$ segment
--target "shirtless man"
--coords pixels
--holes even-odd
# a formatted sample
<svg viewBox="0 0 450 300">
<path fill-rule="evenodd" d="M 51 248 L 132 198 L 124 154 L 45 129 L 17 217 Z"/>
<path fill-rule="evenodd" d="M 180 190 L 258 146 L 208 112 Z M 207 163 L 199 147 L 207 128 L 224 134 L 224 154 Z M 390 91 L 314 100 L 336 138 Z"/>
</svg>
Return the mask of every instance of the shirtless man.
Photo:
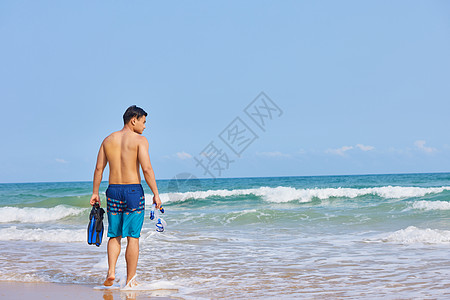
<svg viewBox="0 0 450 300">
<path fill-rule="evenodd" d="M 108 235 L 109 239 L 107 248 L 109 269 L 104 285 L 111 286 L 115 279 L 115 269 L 117 260 L 121 250 L 121 238 L 126 236 L 128 242 L 125 255 L 127 266 L 127 284 L 132 280 L 136 273 L 139 251 L 139 238 L 144 219 L 144 207 L 145 203 L 144 194 L 141 184 L 139 165 L 141 166 L 145 180 L 154 194 L 153 201 L 159 210 L 161 204 L 153 170 L 149 156 L 149 145 L 147 140 L 142 134 L 145 127 L 147 113 L 142 109 L 134 105 L 129 107 L 123 115 L 124 127 L 119 131 L 113 133 L 103 140 L 98 154 L 93 181 L 93 193 L 89 204 L 100 203 L 99 188 L 105 167 L 109 162 L 109 185 L 106 191 L 108 224 Z"/>
</svg>

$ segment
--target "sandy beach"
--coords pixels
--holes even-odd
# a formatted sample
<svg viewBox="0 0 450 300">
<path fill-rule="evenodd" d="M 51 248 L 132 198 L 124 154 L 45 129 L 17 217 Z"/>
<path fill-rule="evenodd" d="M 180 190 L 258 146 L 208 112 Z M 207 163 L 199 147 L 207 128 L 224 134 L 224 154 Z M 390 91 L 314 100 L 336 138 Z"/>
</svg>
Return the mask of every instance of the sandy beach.
<svg viewBox="0 0 450 300">
<path fill-rule="evenodd" d="M 153 295 L 143 291 L 129 291 L 125 292 L 117 290 L 98 290 L 94 289 L 94 285 L 85 285 L 46 283 L 30 283 L 7 281 L 0 281 L 0 299 L 16 300 L 29 299 L 37 300 L 46 299 L 63 299 L 67 300 L 76 299 L 99 299 L 112 300 L 125 299 L 129 300 L 134 299 L 138 300 L 147 299 L 157 299 L 162 300 L 179 299 L 181 298 L 171 298 L 157 295 L 152 291 Z"/>
</svg>

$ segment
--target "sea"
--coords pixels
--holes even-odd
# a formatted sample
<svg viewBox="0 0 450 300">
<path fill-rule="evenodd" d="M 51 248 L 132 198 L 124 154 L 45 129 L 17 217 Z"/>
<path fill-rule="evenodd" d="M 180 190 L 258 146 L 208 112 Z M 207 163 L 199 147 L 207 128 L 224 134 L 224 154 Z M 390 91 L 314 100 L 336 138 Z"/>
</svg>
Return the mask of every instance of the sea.
<svg viewBox="0 0 450 300">
<path fill-rule="evenodd" d="M 157 181 L 165 213 L 160 215 L 167 223 L 164 232 L 156 232 L 155 220 L 148 219 L 153 196 L 150 190 L 143 181 L 146 198 L 146 214 L 140 240 L 140 255 L 137 272 L 137 281 L 152 295 L 163 295 L 179 299 L 442 299 L 450 299 L 450 173 L 420 174 L 245 178 L 199 179 L 187 174 L 181 174 L 170 180 Z M 92 182 L 48 182 L 34 183 L 0 184 L 0 281 L 46 282 L 100 286 L 107 273 L 106 232 L 101 247 L 87 244 L 87 227 L 89 219 Z M 124 251 L 127 239 L 123 239 L 116 275 L 119 285 L 124 282 L 126 274 Z M 106 207 L 104 192 L 108 183 L 101 182 L 102 207 Z"/>
</svg>

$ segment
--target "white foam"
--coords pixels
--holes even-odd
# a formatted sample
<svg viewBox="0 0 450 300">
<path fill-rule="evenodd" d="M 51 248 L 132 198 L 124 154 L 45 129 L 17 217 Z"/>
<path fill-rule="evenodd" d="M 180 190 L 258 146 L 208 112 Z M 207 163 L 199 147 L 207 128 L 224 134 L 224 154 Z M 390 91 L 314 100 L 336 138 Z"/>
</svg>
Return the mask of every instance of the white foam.
<svg viewBox="0 0 450 300">
<path fill-rule="evenodd" d="M 179 286 L 172 282 L 165 280 L 157 280 L 150 282 L 152 283 L 146 282 L 140 282 L 137 280 L 139 282 L 137 285 L 130 287 L 132 286 L 126 286 L 121 290 L 128 291 L 155 291 L 160 290 L 162 293 L 162 290 L 178 290 Z M 162 295 L 160 296 L 164 296 L 166 295 Z"/>
<path fill-rule="evenodd" d="M 182 282 L 184 280 L 167 281 L 169 280 L 151 280 L 151 282 L 142 281 L 139 276 L 136 276 L 137 285 L 125 286 L 120 290 L 126 294 L 127 298 L 133 298 L 137 295 L 135 293 L 139 291 L 146 291 L 146 295 L 147 294 L 152 297 L 176 297 L 181 294 L 183 299 L 206 299 L 197 295 L 194 297 L 190 297 L 189 294 L 198 292 L 198 290 L 196 289 L 186 287 Z M 124 282 L 120 284 L 123 286 Z"/>
<path fill-rule="evenodd" d="M 85 208 L 81 208 L 69 207 L 62 205 L 57 205 L 59 206 L 48 208 L 41 208 L 27 207 L 23 208 L 13 207 L 0 207 L 0 223 L 20 222 L 31 223 L 47 222 L 62 219 L 69 216 L 74 216 L 82 213 L 89 209 Z"/>
<path fill-rule="evenodd" d="M 391 242 L 403 244 L 412 244 L 416 243 L 431 244 L 445 244 L 450 243 L 450 231 L 445 230 L 429 229 L 420 229 L 414 226 L 410 226 L 405 229 L 400 230 L 393 233 L 382 240 L 385 242 Z"/>
<path fill-rule="evenodd" d="M 270 187 L 263 187 L 252 189 L 220 190 L 215 190 L 199 191 L 179 193 L 167 193 L 159 194 L 163 203 L 171 202 L 184 201 L 191 199 L 204 199 L 210 197 L 227 197 L 245 195 L 254 195 L 262 198 L 266 201 L 279 203 L 292 201 L 296 200 L 300 202 L 310 202 L 313 198 L 324 199 L 335 197 L 355 198 L 359 196 L 369 195 L 373 195 L 389 199 L 395 199 L 415 197 L 420 197 L 429 194 L 440 193 L 446 190 L 450 190 L 450 187 L 431 187 L 429 188 L 415 187 L 388 186 L 369 188 L 363 188 L 359 189 L 353 188 L 325 188 L 301 189 L 279 186 L 274 188 Z M 151 195 L 146 195 L 147 198 L 151 199 Z"/>
<path fill-rule="evenodd" d="M 414 209 L 429 210 L 450 210 L 450 202 L 444 201 L 417 201 L 413 203 L 412 206 Z"/>
<path fill-rule="evenodd" d="M 87 237 L 86 236 L 86 229 L 73 230 L 63 229 L 43 229 L 39 228 L 31 229 L 18 229 L 15 225 L 8 228 L 4 228 L 0 229 L 0 241 L 9 241 L 13 240 L 32 241 L 55 242 L 61 243 L 74 242 L 85 242 Z"/>
<path fill-rule="evenodd" d="M 47 282 L 50 280 L 47 278 L 42 278 L 42 276 L 39 276 L 35 274 L 22 274 L 0 273 L 0 281 L 8 281 L 27 282 Z"/>
</svg>

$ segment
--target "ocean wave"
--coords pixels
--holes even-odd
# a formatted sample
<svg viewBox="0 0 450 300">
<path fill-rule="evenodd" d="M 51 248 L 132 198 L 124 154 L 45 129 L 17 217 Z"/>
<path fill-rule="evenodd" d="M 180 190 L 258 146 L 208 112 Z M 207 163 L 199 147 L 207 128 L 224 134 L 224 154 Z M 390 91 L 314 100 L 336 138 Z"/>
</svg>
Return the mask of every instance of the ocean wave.
<svg viewBox="0 0 450 300">
<path fill-rule="evenodd" d="M 450 243 L 450 231 L 445 230 L 429 229 L 420 229 L 414 226 L 410 226 L 405 229 L 400 230 L 393 233 L 382 240 L 385 242 L 391 242 L 403 244 L 413 244 L 417 243 L 430 244 L 445 244 Z"/>
<path fill-rule="evenodd" d="M 68 207 L 63 205 L 59 205 L 54 207 L 48 208 L 41 208 L 27 207 L 23 208 L 13 207 L 0 207 L 0 223 L 20 222 L 29 223 L 34 223 L 47 222 L 61 219 L 65 218 L 69 216 L 73 216 L 78 215 L 89 209 L 85 208 L 80 208 Z"/>
<path fill-rule="evenodd" d="M 412 204 L 412 208 L 414 209 L 427 210 L 450 210 L 450 202 L 444 201 L 427 201 L 421 200 L 423 201 L 417 201 Z"/>
<path fill-rule="evenodd" d="M 86 229 L 73 230 L 63 229 L 43 229 L 39 228 L 29 229 L 18 229 L 15 225 L 10 227 L 0 229 L 0 241 L 14 241 L 12 240 L 31 241 L 54 242 L 60 243 L 75 242 L 86 242 Z"/>
<path fill-rule="evenodd" d="M 260 197 L 265 201 L 279 203 L 294 201 L 305 202 L 309 202 L 316 198 L 322 200 L 335 197 L 354 198 L 367 195 L 374 195 L 382 198 L 393 199 L 420 197 L 429 194 L 440 193 L 446 190 L 450 190 L 450 187 L 431 187 L 427 188 L 417 187 L 388 186 L 368 188 L 327 188 L 299 189 L 291 187 L 286 187 L 280 186 L 275 188 L 269 187 L 263 187 L 251 189 L 219 190 L 196 191 L 180 193 L 164 193 L 160 195 L 161 199 L 163 203 L 172 202 L 182 202 L 191 199 L 205 199 L 209 197 L 228 197 L 246 195 L 252 195 Z M 151 195 L 146 195 L 147 198 L 151 199 Z"/>
<path fill-rule="evenodd" d="M 272 217 L 272 215 L 266 212 L 260 211 L 262 210 L 250 209 L 246 209 L 248 210 L 243 210 L 235 212 L 231 212 L 225 215 L 223 221 L 223 223 L 228 224 L 235 221 L 258 221 L 258 222 L 266 219 Z"/>
</svg>

